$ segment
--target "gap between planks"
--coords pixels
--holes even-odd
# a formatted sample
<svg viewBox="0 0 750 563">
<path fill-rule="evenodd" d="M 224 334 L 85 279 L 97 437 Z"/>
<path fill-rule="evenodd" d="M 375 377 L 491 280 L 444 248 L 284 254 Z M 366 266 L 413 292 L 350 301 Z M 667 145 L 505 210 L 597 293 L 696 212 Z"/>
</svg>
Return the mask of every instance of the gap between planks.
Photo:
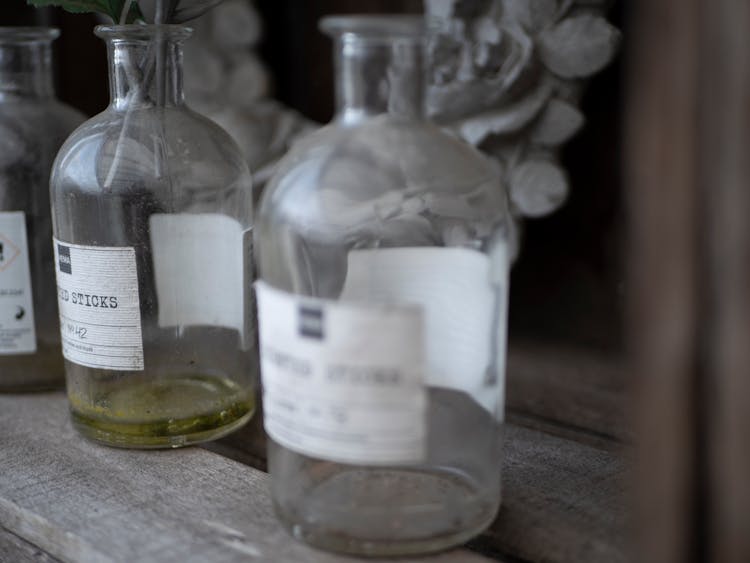
<svg viewBox="0 0 750 563">
<path fill-rule="evenodd" d="M 5 529 L 0 526 L 0 562 L 15 563 L 60 563 L 60 560 L 53 557 L 32 544 Z"/>
</svg>

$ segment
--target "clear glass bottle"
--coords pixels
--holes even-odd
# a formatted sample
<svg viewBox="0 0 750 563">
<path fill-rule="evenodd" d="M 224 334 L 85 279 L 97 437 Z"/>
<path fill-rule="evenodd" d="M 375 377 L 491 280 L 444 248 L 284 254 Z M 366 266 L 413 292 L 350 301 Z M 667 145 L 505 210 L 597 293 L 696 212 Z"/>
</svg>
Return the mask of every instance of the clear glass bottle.
<svg viewBox="0 0 750 563">
<path fill-rule="evenodd" d="M 85 118 L 79 112 L 55 100 L 52 82 L 52 41 L 59 36 L 58 30 L 49 28 L 2 27 L 0 31 L 0 391 L 35 390 L 61 386 L 64 380 L 55 292 L 55 278 L 50 241 L 52 234 L 49 194 L 49 173 L 56 154 L 66 137 Z"/>
<path fill-rule="evenodd" d="M 320 27 L 335 39 L 338 111 L 333 123 L 298 142 L 283 160 L 264 193 L 256 221 L 257 292 L 265 427 L 271 439 L 268 452 L 274 502 L 281 520 L 294 536 L 325 549 L 367 555 L 394 555 L 434 551 L 463 542 L 483 530 L 495 518 L 500 496 L 500 430 L 502 426 L 508 278 L 506 196 L 494 166 L 477 151 L 422 119 L 422 19 L 390 16 L 325 17 Z"/>
<path fill-rule="evenodd" d="M 176 447 L 219 437 L 244 424 L 254 412 L 257 363 L 250 311 L 251 263 L 251 177 L 239 148 L 221 128 L 185 107 L 181 73 L 181 45 L 191 32 L 183 26 L 98 26 L 96 33 L 107 42 L 110 65 L 111 105 L 82 126 L 66 142 L 56 159 L 51 181 L 58 295 L 68 394 L 74 426 L 87 437 L 112 445 L 127 447 Z"/>
</svg>

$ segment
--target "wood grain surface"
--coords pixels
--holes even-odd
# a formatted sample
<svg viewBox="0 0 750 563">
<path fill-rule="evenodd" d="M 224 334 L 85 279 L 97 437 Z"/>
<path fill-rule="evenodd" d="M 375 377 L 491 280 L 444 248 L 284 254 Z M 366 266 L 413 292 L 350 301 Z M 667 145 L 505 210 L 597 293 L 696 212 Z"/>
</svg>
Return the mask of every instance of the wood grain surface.
<svg viewBox="0 0 750 563">
<path fill-rule="evenodd" d="M 531 417 L 512 415 L 505 427 L 505 434 L 502 471 L 503 483 L 502 508 L 495 522 L 485 534 L 471 543 L 472 547 L 495 557 L 508 556 L 531 562 L 572 563 L 627 562 L 629 533 L 629 466 L 626 446 L 600 435 Z M 260 419 L 256 419 L 238 432 L 206 447 L 238 460 L 257 459 L 265 455 L 265 440 Z"/>
<path fill-rule="evenodd" d="M 0 526 L 0 562 L 15 563 L 59 563 L 60 560 L 53 557 L 36 546 L 26 541 L 5 529 Z"/>
<path fill-rule="evenodd" d="M 273 514 L 265 471 L 266 440 L 259 412 L 248 425 L 229 436 L 196 448 L 168 451 L 127 451 L 98 446 L 79 437 L 71 427 L 63 394 L 0 395 L 0 525 L 9 531 L 0 543 L 28 557 L 37 548 L 42 555 L 65 561 L 280 561 L 329 562 L 354 560 L 313 550 L 287 536 Z M 625 424 L 622 370 L 614 359 L 576 352 L 513 346 L 509 364 L 509 418 L 505 426 L 505 444 L 502 464 L 503 506 L 493 526 L 466 548 L 424 560 L 442 563 L 486 561 L 483 555 L 498 561 L 568 563 L 626 562 L 629 533 L 628 491 L 629 447 L 616 439 L 629 436 Z"/>
<path fill-rule="evenodd" d="M 629 561 L 628 544 L 630 539 L 628 513 L 628 463 L 623 451 L 614 452 L 507 423 L 506 428 L 503 467 L 503 503 L 497 519 L 485 536 L 486 541 L 501 551 L 527 561 L 565 563 L 599 562 L 618 563 Z"/>
<path fill-rule="evenodd" d="M 311 549 L 287 535 L 274 516 L 269 493 L 267 474 L 198 447 L 167 451 L 130 451 L 102 447 L 80 438 L 68 423 L 66 400 L 62 394 L 1 395 L 0 406 L 0 526 L 62 561 L 87 563 L 136 562 L 182 563 L 187 562 L 245 562 L 249 561 L 327 563 L 359 561 Z M 477 563 L 490 560 L 466 550 L 457 550 L 424 559 L 436 563 Z"/>
</svg>

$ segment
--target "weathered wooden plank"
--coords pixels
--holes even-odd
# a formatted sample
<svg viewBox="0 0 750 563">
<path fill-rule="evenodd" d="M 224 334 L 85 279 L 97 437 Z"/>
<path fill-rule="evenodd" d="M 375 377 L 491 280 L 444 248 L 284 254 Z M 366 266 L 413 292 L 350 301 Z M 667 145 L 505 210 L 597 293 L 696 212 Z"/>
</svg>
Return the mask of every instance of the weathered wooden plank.
<svg viewBox="0 0 750 563">
<path fill-rule="evenodd" d="M 165 451 L 129 451 L 102 447 L 80 438 L 68 423 L 66 402 L 62 394 L 0 396 L 0 525 L 65 562 L 157 562 L 162 563 L 250 561 L 330 563 L 360 560 L 314 550 L 288 537 L 275 518 L 268 490 L 268 475 L 200 448 Z M 487 559 L 463 549 L 424 559 L 436 563 L 478 563 Z"/>
<path fill-rule="evenodd" d="M 555 430 L 555 435 L 534 428 L 520 427 L 511 422 L 506 424 L 505 443 L 502 471 L 503 479 L 503 504 L 499 517 L 487 533 L 471 543 L 471 547 L 487 554 L 505 554 L 531 562 L 570 563 L 615 563 L 627 561 L 626 547 L 628 515 L 626 471 L 628 467 L 623 445 L 599 436 L 593 437 L 564 426 Z M 238 459 L 248 455 L 254 458 L 262 455 L 262 433 L 258 425 L 246 427 L 230 438 L 222 440 L 222 454 Z M 534 424 L 533 419 L 519 422 L 550 430 L 550 423 Z"/>
<path fill-rule="evenodd" d="M 628 561 L 627 463 L 623 455 L 509 424 L 506 429 L 503 470 L 503 505 L 495 523 L 485 535 L 485 541 L 504 552 L 528 561 L 563 563 L 615 563 Z"/>
<path fill-rule="evenodd" d="M 704 230 L 706 257 L 703 267 L 706 313 L 701 326 L 705 329 L 701 335 L 708 353 L 705 365 L 705 389 L 710 390 L 703 400 L 707 413 L 705 450 L 709 499 L 705 522 L 710 543 L 706 550 L 712 561 L 724 563 L 744 563 L 750 560 L 750 440 L 750 255 L 750 79 L 750 3 L 733 0 L 715 0 L 702 5 L 699 34 L 701 47 L 698 56 L 700 67 L 698 143 L 699 178 L 705 222 Z"/>
<path fill-rule="evenodd" d="M 59 563 L 59 560 L 51 556 L 37 547 L 31 544 L 14 534 L 0 527 L 0 562 L 15 563 Z"/>
<path fill-rule="evenodd" d="M 506 421 L 512 425 L 529 429 L 598 449 L 611 452 L 617 455 L 621 454 L 625 448 L 622 442 L 600 434 L 584 429 L 522 413 L 511 410 L 506 412 Z"/>
<path fill-rule="evenodd" d="M 625 178 L 629 226 L 628 270 L 629 274 L 629 340 L 633 357 L 634 425 L 638 454 L 635 474 L 639 553 L 637 560 L 646 563 L 684 563 L 700 559 L 701 533 L 696 527 L 699 471 L 695 439 L 700 435 L 696 385 L 698 356 L 702 346 L 696 330 L 699 325 L 699 254 L 702 226 L 697 198 L 698 137 L 697 124 L 699 43 L 697 33 L 700 20 L 699 7 L 702 3 L 710 11 L 710 3 L 699 0 L 639 0 L 631 3 L 630 35 L 635 39 L 627 45 L 628 77 Z"/>
<path fill-rule="evenodd" d="M 632 437 L 627 414 L 628 396 L 626 390 L 627 377 L 624 359 L 586 350 L 564 349 L 517 343 L 512 343 L 509 348 L 507 372 L 507 409 L 594 432 L 601 435 L 626 440 Z"/>
</svg>

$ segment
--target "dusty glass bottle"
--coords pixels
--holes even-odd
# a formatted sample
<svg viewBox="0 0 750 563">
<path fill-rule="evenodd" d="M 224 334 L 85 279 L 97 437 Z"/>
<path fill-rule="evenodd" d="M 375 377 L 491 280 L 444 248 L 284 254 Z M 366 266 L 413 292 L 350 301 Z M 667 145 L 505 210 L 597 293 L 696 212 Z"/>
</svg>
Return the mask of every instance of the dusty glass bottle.
<svg viewBox="0 0 750 563">
<path fill-rule="evenodd" d="M 295 536 L 325 549 L 369 555 L 392 555 L 434 551 L 463 542 L 485 528 L 494 519 L 500 499 L 500 430 L 502 426 L 508 277 L 506 196 L 493 165 L 475 150 L 422 119 L 422 20 L 417 18 L 347 16 L 323 19 L 321 28 L 335 39 L 338 111 L 333 123 L 298 142 L 283 160 L 263 195 L 256 221 L 257 290 L 265 427 L 271 439 L 268 452 L 274 502 L 281 520 Z"/>
<path fill-rule="evenodd" d="M 111 106 L 88 121 L 68 139 L 58 155 L 51 178 L 55 263 L 68 394 L 74 426 L 86 436 L 111 445 L 127 447 L 175 447 L 216 438 L 244 424 L 255 409 L 256 356 L 250 311 L 251 262 L 251 181 L 245 160 L 233 140 L 218 126 L 188 109 L 184 103 L 181 74 L 181 45 L 191 31 L 181 26 L 130 26 L 97 27 L 96 33 L 107 42 L 110 64 Z"/>
<path fill-rule="evenodd" d="M 34 390 L 62 386 L 64 380 L 55 295 L 55 278 L 50 241 L 52 228 L 49 206 L 49 173 L 56 154 L 66 137 L 85 117 L 55 99 L 52 82 L 52 41 L 59 36 L 58 30 L 49 28 L 7 28 L 0 28 L 0 391 Z"/>
</svg>

